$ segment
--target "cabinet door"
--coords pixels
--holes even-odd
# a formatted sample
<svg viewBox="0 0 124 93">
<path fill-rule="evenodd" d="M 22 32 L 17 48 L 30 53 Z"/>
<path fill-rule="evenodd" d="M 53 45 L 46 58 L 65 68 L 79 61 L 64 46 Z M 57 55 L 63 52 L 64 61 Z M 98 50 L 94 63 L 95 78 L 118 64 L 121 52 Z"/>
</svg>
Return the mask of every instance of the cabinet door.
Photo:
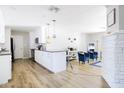
<svg viewBox="0 0 124 93">
<path fill-rule="evenodd" d="M 35 61 L 39 63 L 39 51 L 35 50 Z"/>
<path fill-rule="evenodd" d="M 0 56 L 0 84 L 8 82 L 9 79 L 11 79 L 11 55 L 6 55 L 4 56 Z"/>
<path fill-rule="evenodd" d="M 42 27 L 41 32 L 40 36 L 41 34 L 40 39 L 40 43 L 46 43 L 46 30 L 47 32 L 46 27 Z"/>
<path fill-rule="evenodd" d="M 48 51 L 47 56 L 47 66 L 49 70 L 53 71 L 52 66 L 53 68 L 53 63 L 52 56 L 53 58 L 53 53 L 49 53 Z"/>
<path fill-rule="evenodd" d="M 4 22 L 3 15 L 2 11 L 0 9 L 0 43 L 4 43 L 5 41 L 5 26 Z"/>
</svg>

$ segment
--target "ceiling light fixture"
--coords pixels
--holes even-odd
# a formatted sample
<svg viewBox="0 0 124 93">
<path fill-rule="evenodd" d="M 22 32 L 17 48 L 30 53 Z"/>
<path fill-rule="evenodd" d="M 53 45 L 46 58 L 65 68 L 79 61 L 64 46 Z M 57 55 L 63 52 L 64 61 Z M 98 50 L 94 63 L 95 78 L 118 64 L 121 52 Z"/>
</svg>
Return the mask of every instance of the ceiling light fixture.
<svg viewBox="0 0 124 93">
<path fill-rule="evenodd" d="M 50 24 L 49 23 L 45 24 L 47 25 L 47 31 L 48 35 L 47 38 L 49 39 L 50 38 L 49 33 L 49 28 Z"/>
<path fill-rule="evenodd" d="M 50 5 L 49 11 L 56 13 L 60 11 L 60 8 L 57 7 L 52 5 L 51 7 Z"/>
<path fill-rule="evenodd" d="M 53 24 L 53 38 L 57 38 L 56 37 L 55 25 L 56 20 L 52 20 Z"/>
<path fill-rule="evenodd" d="M 55 21 L 56 12 L 57 14 L 60 10 L 61 9 L 56 6 L 52 5 L 51 5 L 48 10 L 52 13 L 54 13 L 50 15 L 53 15 L 54 19 L 53 21 L 52 19 L 53 27 L 53 36 L 51 37 L 56 38 L 56 33 L 55 29 L 56 31 L 55 27 L 56 19 Z"/>
</svg>

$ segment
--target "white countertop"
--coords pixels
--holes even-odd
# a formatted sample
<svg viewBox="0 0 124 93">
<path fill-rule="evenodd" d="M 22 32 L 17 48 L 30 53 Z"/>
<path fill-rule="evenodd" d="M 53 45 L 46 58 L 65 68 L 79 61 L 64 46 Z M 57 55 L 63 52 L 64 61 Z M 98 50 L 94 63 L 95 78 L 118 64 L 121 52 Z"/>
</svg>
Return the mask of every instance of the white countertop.
<svg viewBox="0 0 124 93">
<path fill-rule="evenodd" d="M 39 50 L 37 51 L 49 52 L 53 53 L 56 52 L 67 52 L 64 50 Z M 37 50 L 37 49 L 36 48 L 36 50 Z"/>
<path fill-rule="evenodd" d="M 8 52 L 0 52 L 0 56 L 7 55 L 11 55 L 11 53 L 7 51 Z"/>
</svg>

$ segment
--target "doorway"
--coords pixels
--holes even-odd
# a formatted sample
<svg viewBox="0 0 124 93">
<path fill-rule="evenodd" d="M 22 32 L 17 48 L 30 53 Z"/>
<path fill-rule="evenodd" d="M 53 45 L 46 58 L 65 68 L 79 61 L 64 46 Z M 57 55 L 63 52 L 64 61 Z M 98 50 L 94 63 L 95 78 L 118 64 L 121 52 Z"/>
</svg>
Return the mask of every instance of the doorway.
<svg viewBox="0 0 124 93">
<path fill-rule="evenodd" d="M 24 52 L 23 49 L 24 51 L 23 46 L 23 36 L 19 35 L 15 35 L 14 37 L 13 35 L 14 44 L 15 52 L 14 50 L 15 58 L 15 59 L 19 59 L 24 57 L 23 52 Z"/>
</svg>

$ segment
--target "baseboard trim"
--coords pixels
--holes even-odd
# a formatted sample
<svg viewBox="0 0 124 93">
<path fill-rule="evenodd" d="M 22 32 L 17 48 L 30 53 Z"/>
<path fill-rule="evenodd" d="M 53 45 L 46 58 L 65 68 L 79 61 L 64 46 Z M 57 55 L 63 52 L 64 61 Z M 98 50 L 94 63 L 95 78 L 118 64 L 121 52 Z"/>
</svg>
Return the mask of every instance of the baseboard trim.
<svg viewBox="0 0 124 93">
<path fill-rule="evenodd" d="M 101 77 L 106 83 L 109 87 L 110 88 L 111 88 L 109 84 L 108 84 L 106 80 L 102 75 Z"/>
<path fill-rule="evenodd" d="M 26 59 L 31 59 L 29 57 L 25 57 L 23 58 L 16 58 L 13 60 L 17 60 Z"/>
</svg>

